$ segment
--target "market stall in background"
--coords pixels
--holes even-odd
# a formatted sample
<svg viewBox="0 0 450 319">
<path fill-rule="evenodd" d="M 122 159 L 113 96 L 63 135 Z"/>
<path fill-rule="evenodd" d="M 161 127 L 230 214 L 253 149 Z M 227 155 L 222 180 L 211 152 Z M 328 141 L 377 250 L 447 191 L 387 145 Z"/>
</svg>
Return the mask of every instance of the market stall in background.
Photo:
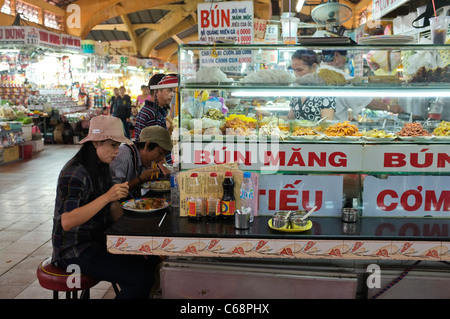
<svg viewBox="0 0 450 319">
<path fill-rule="evenodd" d="M 22 139 L 14 138 L 14 142 L 3 143 L 3 147 L 18 147 L 23 144 L 22 150 L 13 154 L 20 155 L 6 157 L 7 162 L 24 157 L 29 159 L 30 151 L 41 151 L 46 143 L 75 143 L 80 140 L 87 134 L 91 118 L 102 113 L 104 107 L 109 107 L 109 101 L 113 94 L 113 89 L 124 86 L 131 97 L 134 106 L 136 98 L 141 93 L 141 86 L 147 84 L 149 79 L 155 73 L 174 71 L 176 66 L 156 59 L 139 59 L 132 57 L 110 54 L 108 45 L 63 34 L 56 33 L 27 26 L 1 26 L 0 31 L 2 35 L 0 39 L 0 97 L 1 101 L 0 116 L 4 127 L 13 126 L 15 135 L 23 135 Z"/>
</svg>

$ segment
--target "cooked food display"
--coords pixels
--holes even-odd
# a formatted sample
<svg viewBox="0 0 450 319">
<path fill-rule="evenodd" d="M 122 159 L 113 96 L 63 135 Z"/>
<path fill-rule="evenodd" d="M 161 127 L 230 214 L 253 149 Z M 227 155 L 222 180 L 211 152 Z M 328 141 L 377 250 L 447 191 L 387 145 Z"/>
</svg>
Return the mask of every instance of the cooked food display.
<svg viewBox="0 0 450 319">
<path fill-rule="evenodd" d="M 287 130 L 279 129 L 281 128 L 274 123 L 270 123 L 264 125 L 259 128 L 259 136 L 277 137 L 283 140 L 289 137 L 289 129 Z"/>
<path fill-rule="evenodd" d="M 340 73 L 333 70 L 327 69 L 321 69 L 318 71 L 318 75 L 325 81 L 327 85 L 333 85 L 346 84 L 347 80 L 346 82 L 345 76 Z"/>
<path fill-rule="evenodd" d="M 407 123 L 402 127 L 401 131 L 396 134 L 402 137 L 408 137 L 427 136 L 431 136 L 431 135 L 428 131 L 423 128 L 422 124 L 421 124 L 417 122 L 412 122 L 414 123 Z"/>
<path fill-rule="evenodd" d="M 442 137 L 443 136 L 450 137 L 450 122 L 442 121 L 439 125 L 439 126 L 434 129 L 433 134 L 433 135 Z"/>
<path fill-rule="evenodd" d="M 319 133 L 311 128 L 307 127 L 303 127 L 296 129 L 292 134 L 292 136 L 298 136 L 315 135 L 319 135 Z"/>
<path fill-rule="evenodd" d="M 257 121 L 254 118 L 243 115 L 232 114 L 226 118 L 225 127 L 224 126 L 225 132 L 223 133 L 230 135 L 242 135 L 246 136 L 254 134 L 254 131 L 256 128 Z"/>
<path fill-rule="evenodd" d="M 434 69 L 429 69 L 423 66 L 422 67 L 418 69 L 416 73 L 414 74 L 410 80 L 410 82 L 415 83 L 435 83 L 450 82 L 450 67 L 448 66 L 442 68 L 438 67 Z"/>
<path fill-rule="evenodd" d="M 347 121 L 342 122 L 338 123 L 328 126 L 324 133 L 328 136 L 335 137 L 356 136 L 362 136 L 357 126 L 353 124 L 351 124 Z"/>
<path fill-rule="evenodd" d="M 387 133 L 383 130 L 374 129 L 367 131 L 363 131 L 362 133 L 364 137 L 381 138 L 395 138 L 396 136 L 396 135 L 391 133 Z"/>
<path fill-rule="evenodd" d="M 164 207 L 164 200 L 159 198 L 145 198 L 147 199 L 137 200 L 136 203 L 136 209 L 145 210 L 152 210 L 159 209 Z"/>
</svg>

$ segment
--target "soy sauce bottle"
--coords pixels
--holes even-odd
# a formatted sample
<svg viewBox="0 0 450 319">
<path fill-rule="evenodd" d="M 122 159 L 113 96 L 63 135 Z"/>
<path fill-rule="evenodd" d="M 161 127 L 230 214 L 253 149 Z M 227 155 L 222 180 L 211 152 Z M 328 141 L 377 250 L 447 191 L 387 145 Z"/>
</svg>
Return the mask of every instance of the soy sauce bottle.
<svg viewBox="0 0 450 319">
<path fill-rule="evenodd" d="M 234 193 L 235 184 L 232 176 L 232 172 L 227 171 L 224 180 L 222 184 L 223 188 L 223 195 L 221 203 L 221 215 L 223 219 L 228 220 L 234 217 L 234 213 L 236 204 Z"/>
</svg>

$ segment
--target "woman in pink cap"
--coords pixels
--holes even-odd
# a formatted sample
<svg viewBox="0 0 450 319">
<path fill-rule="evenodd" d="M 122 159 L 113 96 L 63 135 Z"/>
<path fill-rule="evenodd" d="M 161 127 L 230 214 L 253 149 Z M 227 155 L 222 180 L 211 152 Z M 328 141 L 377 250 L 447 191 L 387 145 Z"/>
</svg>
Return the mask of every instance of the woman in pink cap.
<svg viewBox="0 0 450 319">
<path fill-rule="evenodd" d="M 118 284 L 121 289 L 116 298 L 148 298 L 153 284 L 153 272 L 159 261 L 159 257 L 145 259 L 140 256 L 115 255 L 107 253 L 105 230 L 122 215 L 122 209 L 118 201 L 128 195 L 128 182 L 113 185 L 109 165 L 118 154 L 120 143 L 133 144 L 124 135 L 122 124 L 120 118 L 100 115 L 91 120 L 88 136 L 79 142 L 83 145 L 76 155 L 64 166 L 58 178 L 52 238 L 53 252 L 52 261 L 65 269 L 72 264 L 76 264 L 81 268 L 81 272 L 103 281 L 109 281 Z"/>
</svg>

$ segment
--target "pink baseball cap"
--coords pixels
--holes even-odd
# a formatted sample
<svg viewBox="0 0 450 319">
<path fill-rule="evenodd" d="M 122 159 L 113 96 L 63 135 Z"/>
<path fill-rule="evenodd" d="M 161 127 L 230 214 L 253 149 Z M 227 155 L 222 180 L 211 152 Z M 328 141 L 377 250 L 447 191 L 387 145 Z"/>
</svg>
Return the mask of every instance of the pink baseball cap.
<svg viewBox="0 0 450 319">
<path fill-rule="evenodd" d="M 88 141 L 102 141 L 110 139 L 121 143 L 125 143 L 131 146 L 133 143 L 130 139 L 126 138 L 124 134 L 123 123 L 119 118 L 111 116 L 99 115 L 100 116 L 93 117 L 90 121 L 89 132 L 87 136 L 78 143 L 82 144 Z"/>
</svg>

